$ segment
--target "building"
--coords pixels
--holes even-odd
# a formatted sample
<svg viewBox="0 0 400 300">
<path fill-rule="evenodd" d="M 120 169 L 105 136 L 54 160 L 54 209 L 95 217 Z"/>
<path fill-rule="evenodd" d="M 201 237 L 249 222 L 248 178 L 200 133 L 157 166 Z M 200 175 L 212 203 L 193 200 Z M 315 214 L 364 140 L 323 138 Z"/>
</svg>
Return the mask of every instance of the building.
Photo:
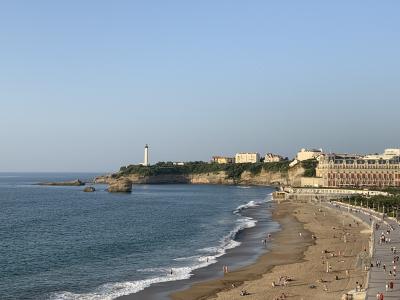
<svg viewBox="0 0 400 300">
<path fill-rule="evenodd" d="M 319 157 L 323 152 L 322 149 L 307 149 L 303 148 L 297 154 L 296 158 L 298 161 L 302 161 L 311 159 L 315 159 Z"/>
<path fill-rule="evenodd" d="M 150 165 L 149 160 L 149 149 L 148 144 L 146 144 L 144 150 L 144 161 L 142 165 L 144 166 L 148 166 Z"/>
<path fill-rule="evenodd" d="M 270 153 L 268 153 L 265 155 L 264 162 L 277 162 L 282 161 L 285 159 L 281 156 L 276 154 Z"/>
<path fill-rule="evenodd" d="M 258 153 L 237 153 L 235 156 L 235 163 L 255 163 L 260 162 L 260 154 Z"/>
<path fill-rule="evenodd" d="M 316 171 L 316 176 L 322 178 L 322 183 L 324 187 L 387 187 L 389 186 L 400 187 L 400 149 L 386 149 L 383 154 L 364 155 L 334 154 L 325 154 L 320 156 L 318 165 Z"/>
<path fill-rule="evenodd" d="M 213 163 L 222 164 L 228 164 L 236 162 L 234 161 L 236 160 L 232 157 L 218 156 L 214 156 L 212 157 L 212 161 Z"/>
</svg>

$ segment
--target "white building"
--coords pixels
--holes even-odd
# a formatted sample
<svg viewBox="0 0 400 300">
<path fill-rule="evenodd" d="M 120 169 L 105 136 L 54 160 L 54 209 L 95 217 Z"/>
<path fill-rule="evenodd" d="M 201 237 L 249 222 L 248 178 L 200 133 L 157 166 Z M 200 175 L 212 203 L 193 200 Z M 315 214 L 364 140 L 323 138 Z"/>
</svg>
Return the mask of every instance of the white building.
<svg viewBox="0 0 400 300">
<path fill-rule="evenodd" d="M 317 158 L 323 153 L 322 149 L 307 149 L 303 148 L 300 152 L 297 153 L 296 160 L 301 161 L 312 159 L 316 159 Z"/>
<path fill-rule="evenodd" d="M 235 156 L 235 163 L 255 163 L 260 162 L 260 154 L 258 153 L 237 153 Z"/>
<path fill-rule="evenodd" d="M 393 149 L 385 149 L 383 154 L 371 154 L 364 156 L 364 159 L 377 160 L 387 160 L 397 156 L 400 156 L 400 149 L 395 149 L 391 148 Z"/>
<path fill-rule="evenodd" d="M 278 162 L 283 160 L 285 159 L 281 156 L 277 154 L 269 153 L 268 153 L 265 155 L 264 162 Z"/>
</svg>

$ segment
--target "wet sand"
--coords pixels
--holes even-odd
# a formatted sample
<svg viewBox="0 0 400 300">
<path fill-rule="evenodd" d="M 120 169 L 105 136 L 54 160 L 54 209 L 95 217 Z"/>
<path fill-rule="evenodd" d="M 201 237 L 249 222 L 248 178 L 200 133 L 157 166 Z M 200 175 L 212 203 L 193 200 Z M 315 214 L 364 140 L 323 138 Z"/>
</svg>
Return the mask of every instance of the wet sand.
<svg viewBox="0 0 400 300">
<path fill-rule="evenodd" d="M 270 251 L 262 256 L 253 264 L 229 273 L 218 279 L 196 283 L 191 288 L 173 293 L 170 297 L 174 300 L 216 299 L 224 300 L 237 299 L 273 299 L 285 293 L 288 299 L 339 299 L 343 293 L 355 288 L 357 281 L 364 285 L 367 273 L 356 267 L 357 256 L 368 244 L 370 234 L 365 225 L 361 224 L 357 226 L 352 219 L 332 210 L 319 211 L 317 206 L 309 204 L 293 203 L 285 202 L 277 206 L 272 217 L 281 224 L 282 230 L 274 234 Z M 293 280 L 286 286 L 272 287 L 272 281 L 278 282 L 280 276 L 290 276 Z M 240 295 L 240 291 L 245 289 L 251 294 L 244 297 Z M 332 267 L 332 271 L 328 274 L 326 270 L 326 260 Z M 345 233 L 347 237 L 347 244 L 342 238 Z M 315 241 L 311 238 L 312 234 L 318 237 Z M 323 254 L 324 249 L 330 253 Z M 347 269 L 350 276 L 345 275 Z M 310 289 L 309 285 L 316 285 Z M 340 250 L 342 256 L 338 256 Z M 351 223 L 351 228 L 347 225 Z"/>
</svg>

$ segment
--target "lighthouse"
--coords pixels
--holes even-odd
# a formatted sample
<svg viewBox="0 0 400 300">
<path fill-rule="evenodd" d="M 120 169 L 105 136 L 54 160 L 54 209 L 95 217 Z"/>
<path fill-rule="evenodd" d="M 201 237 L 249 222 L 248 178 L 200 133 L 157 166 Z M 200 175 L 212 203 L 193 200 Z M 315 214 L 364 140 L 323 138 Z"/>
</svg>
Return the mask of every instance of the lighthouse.
<svg viewBox="0 0 400 300">
<path fill-rule="evenodd" d="M 148 166 L 150 165 L 149 162 L 149 149 L 148 144 L 146 144 L 144 150 L 144 160 L 143 164 L 144 166 Z"/>
</svg>

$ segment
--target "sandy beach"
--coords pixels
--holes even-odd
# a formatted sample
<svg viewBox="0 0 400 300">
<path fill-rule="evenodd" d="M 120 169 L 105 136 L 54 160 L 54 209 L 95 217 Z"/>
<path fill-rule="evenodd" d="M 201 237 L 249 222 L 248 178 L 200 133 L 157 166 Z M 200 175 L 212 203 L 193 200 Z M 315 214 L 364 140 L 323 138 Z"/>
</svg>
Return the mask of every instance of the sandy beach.
<svg viewBox="0 0 400 300">
<path fill-rule="evenodd" d="M 171 295 L 173 300 L 212 299 L 228 300 L 233 299 L 277 299 L 284 293 L 288 299 L 340 299 L 341 294 L 356 288 L 356 281 L 364 286 L 366 278 L 366 272 L 357 267 L 357 255 L 368 247 L 370 232 L 365 225 L 356 223 L 353 219 L 332 210 L 325 209 L 321 211 L 314 205 L 303 203 L 285 203 L 278 204 L 272 217 L 281 224 L 282 230 L 272 236 L 272 244 L 269 252 L 263 255 L 252 265 L 225 274 L 223 278 L 198 283 L 186 290 L 177 292 Z M 241 290 L 245 290 L 250 294 L 246 296 L 240 295 Z M 289 278 L 284 287 L 285 276 Z M 346 234 L 346 244 L 342 237 Z M 327 266 L 331 266 L 329 274 L 327 270 Z M 272 287 L 274 281 L 278 286 Z M 316 239 L 311 238 L 314 234 Z"/>
</svg>

